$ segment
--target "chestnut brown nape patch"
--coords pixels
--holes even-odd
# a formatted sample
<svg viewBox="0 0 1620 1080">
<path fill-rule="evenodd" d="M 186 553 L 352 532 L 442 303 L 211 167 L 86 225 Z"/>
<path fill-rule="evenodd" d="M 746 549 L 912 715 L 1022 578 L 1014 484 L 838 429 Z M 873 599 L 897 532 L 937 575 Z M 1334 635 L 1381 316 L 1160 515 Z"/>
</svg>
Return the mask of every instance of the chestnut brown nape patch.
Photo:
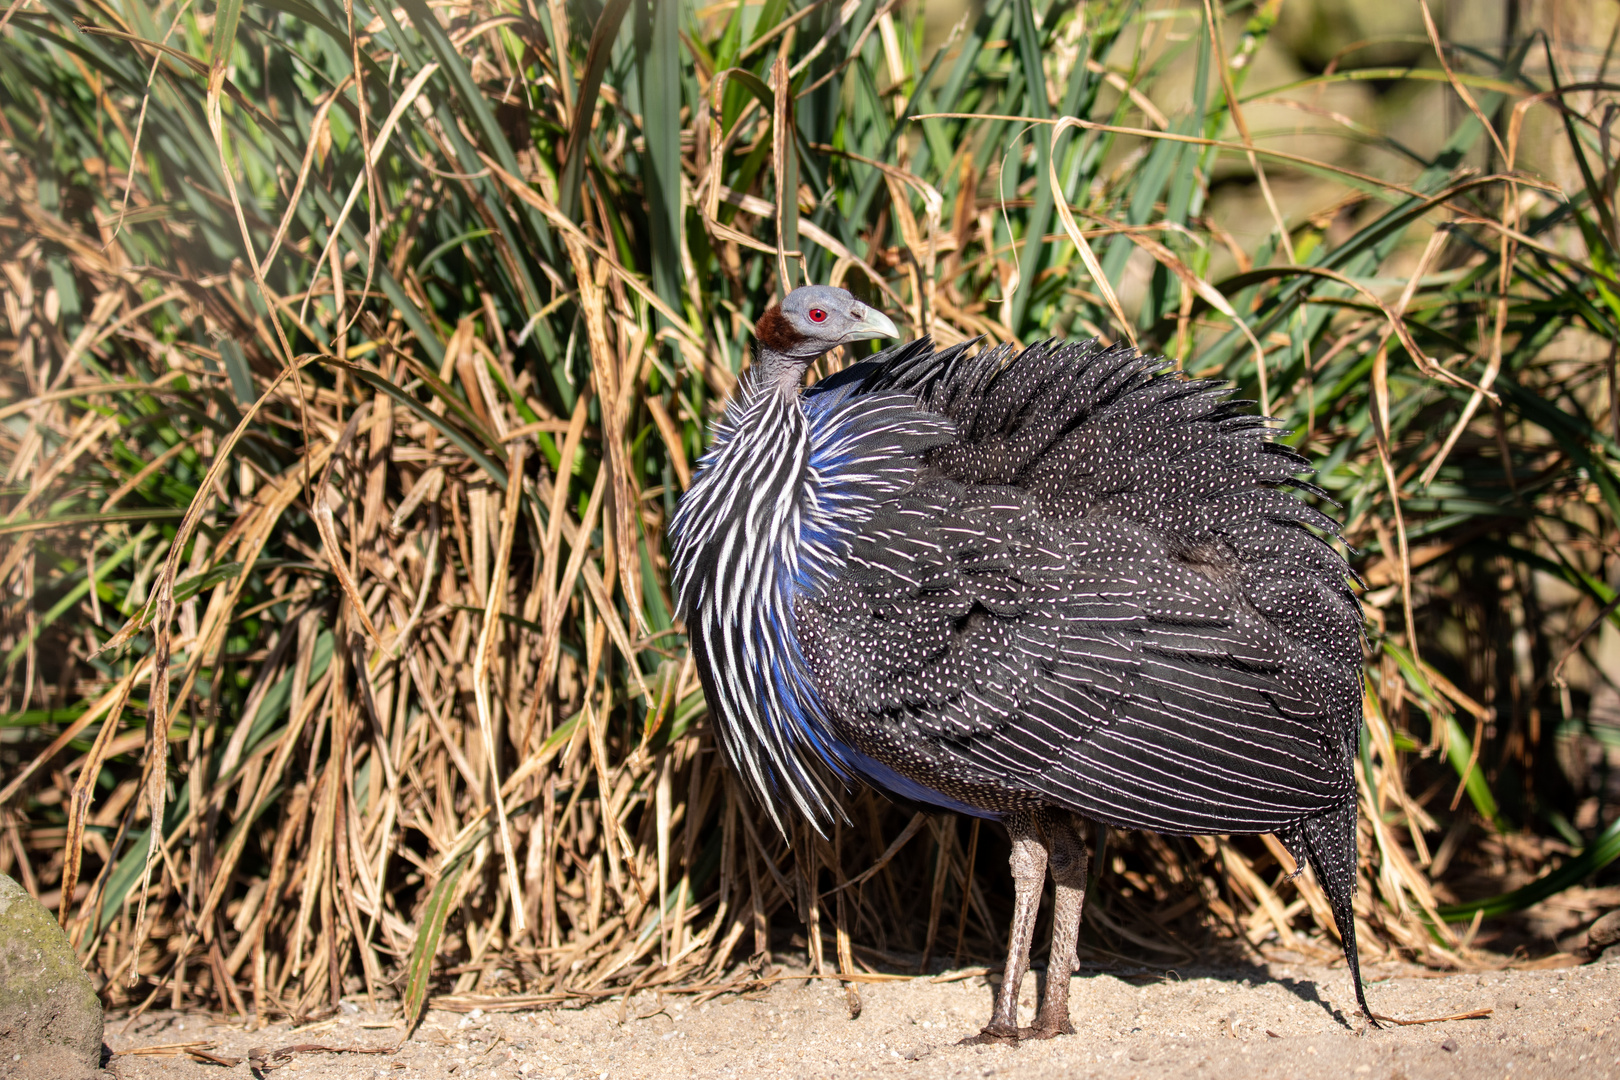
<svg viewBox="0 0 1620 1080">
<path fill-rule="evenodd" d="M 771 351 L 779 353 L 790 353 L 803 341 L 803 337 L 793 326 L 782 311 L 779 305 L 773 305 L 764 312 L 756 323 L 755 330 L 756 338 L 761 346 Z"/>
</svg>

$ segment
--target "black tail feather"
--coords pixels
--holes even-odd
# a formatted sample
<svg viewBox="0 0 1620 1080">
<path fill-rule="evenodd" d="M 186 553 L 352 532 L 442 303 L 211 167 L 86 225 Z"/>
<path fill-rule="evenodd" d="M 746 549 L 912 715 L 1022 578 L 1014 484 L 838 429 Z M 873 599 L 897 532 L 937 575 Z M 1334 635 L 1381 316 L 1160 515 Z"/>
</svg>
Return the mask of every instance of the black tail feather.
<svg viewBox="0 0 1620 1080">
<path fill-rule="evenodd" d="M 1366 1000 L 1360 975 L 1353 906 L 1357 877 L 1357 802 L 1353 793 L 1338 806 L 1308 819 L 1277 835 L 1302 867 L 1308 860 L 1331 906 L 1361 1012 L 1374 1027 L 1379 1026 Z"/>
</svg>

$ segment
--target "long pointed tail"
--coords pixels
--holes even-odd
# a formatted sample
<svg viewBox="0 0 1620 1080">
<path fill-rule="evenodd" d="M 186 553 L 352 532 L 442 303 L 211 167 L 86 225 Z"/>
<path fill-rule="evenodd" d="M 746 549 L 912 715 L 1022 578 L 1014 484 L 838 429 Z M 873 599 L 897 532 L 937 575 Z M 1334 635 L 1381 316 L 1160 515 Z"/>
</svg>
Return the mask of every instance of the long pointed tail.
<svg viewBox="0 0 1620 1080">
<path fill-rule="evenodd" d="M 1379 1026 L 1366 1000 L 1360 974 L 1353 905 L 1357 879 L 1357 802 L 1353 793 L 1338 806 L 1305 820 L 1279 837 L 1298 863 L 1309 862 L 1331 906 L 1361 1012 L 1374 1027 Z"/>
</svg>

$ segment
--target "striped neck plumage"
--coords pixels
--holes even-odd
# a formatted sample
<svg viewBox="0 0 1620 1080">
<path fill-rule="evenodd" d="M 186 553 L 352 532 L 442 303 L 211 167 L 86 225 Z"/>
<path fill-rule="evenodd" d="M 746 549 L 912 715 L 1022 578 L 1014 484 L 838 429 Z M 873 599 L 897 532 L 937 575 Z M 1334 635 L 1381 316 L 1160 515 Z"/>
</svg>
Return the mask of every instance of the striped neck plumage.
<svg viewBox="0 0 1620 1080">
<path fill-rule="evenodd" d="M 898 335 L 893 322 L 840 288 L 805 285 L 765 311 L 755 326 L 756 353 L 671 524 L 672 576 L 711 712 L 727 754 L 782 827 L 781 807 L 789 804 L 818 826 L 833 815 L 832 783 L 851 775 L 847 749 L 839 742 L 802 652 L 794 619 L 797 598 L 825 587 L 843 567 L 857 532 L 870 518 L 878 501 L 910 484 L 916 475 L 911 440 L 937 437 L 940 420 L 919 417 L 914 397 L 890 394 L 887 403 L 843 393 L 801 393 L 805 372 L 816 359 L 844 343 Z"/>
<path fill-rule="evenodd" d="M 834 803 L 820 762 L 828 759 L 828 725 L 797 644 L 792 605 L 800 589 L 819 584 L 805 566 L 805 539 L 825 529 L 807 528 L 806 513 L 815 503 L 810 427 L 795 379 L 785 373 L 792 361 L 763 353 L 741 382 L 739 396 L 728 409 L 671 526 L 674 559 L 672 569 L 688 631 L 710 677 L 705 683 L 710 709 L 731 759 L 779 822 L 777 804 L 785 799 L 810 820 L 826 820 Z"/>
</svg>

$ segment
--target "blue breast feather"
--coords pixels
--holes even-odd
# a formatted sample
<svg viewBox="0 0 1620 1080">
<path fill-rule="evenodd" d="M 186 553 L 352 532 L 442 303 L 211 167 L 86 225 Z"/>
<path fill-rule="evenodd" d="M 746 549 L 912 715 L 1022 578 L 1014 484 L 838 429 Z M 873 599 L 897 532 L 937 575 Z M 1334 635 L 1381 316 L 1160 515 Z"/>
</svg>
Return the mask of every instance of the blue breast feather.
<svg viewBox="0 0 1620 1080">
<path fill-rule="evenodd" d="M 852 541 L 880 503 L 912 485 L 926 450 L 955 441 L 955 428 L 946 418 L 922 410 L 914 396 L 904 393 L 859 393 L 860 381 L 850 372 L 812 387 L 801 399 L 809 430 L 810 452 L 800 520 L 796 565 L 777 579 L 782 601 L 774 610 L 791 613 L 797 597 L 818 592 L 836 579 L 845 566 Z M 799 647 L 796 630 L 767 615 L 765 629 L 779 645 L 774 655 L 787 661 L 766 675 L 787 720 L 825 765 L 844 781 L 857 779 L 901 799 L 982 817 L 993 816 L 916 782 L 843 741 L 837 735 Z"/>
</svg>

